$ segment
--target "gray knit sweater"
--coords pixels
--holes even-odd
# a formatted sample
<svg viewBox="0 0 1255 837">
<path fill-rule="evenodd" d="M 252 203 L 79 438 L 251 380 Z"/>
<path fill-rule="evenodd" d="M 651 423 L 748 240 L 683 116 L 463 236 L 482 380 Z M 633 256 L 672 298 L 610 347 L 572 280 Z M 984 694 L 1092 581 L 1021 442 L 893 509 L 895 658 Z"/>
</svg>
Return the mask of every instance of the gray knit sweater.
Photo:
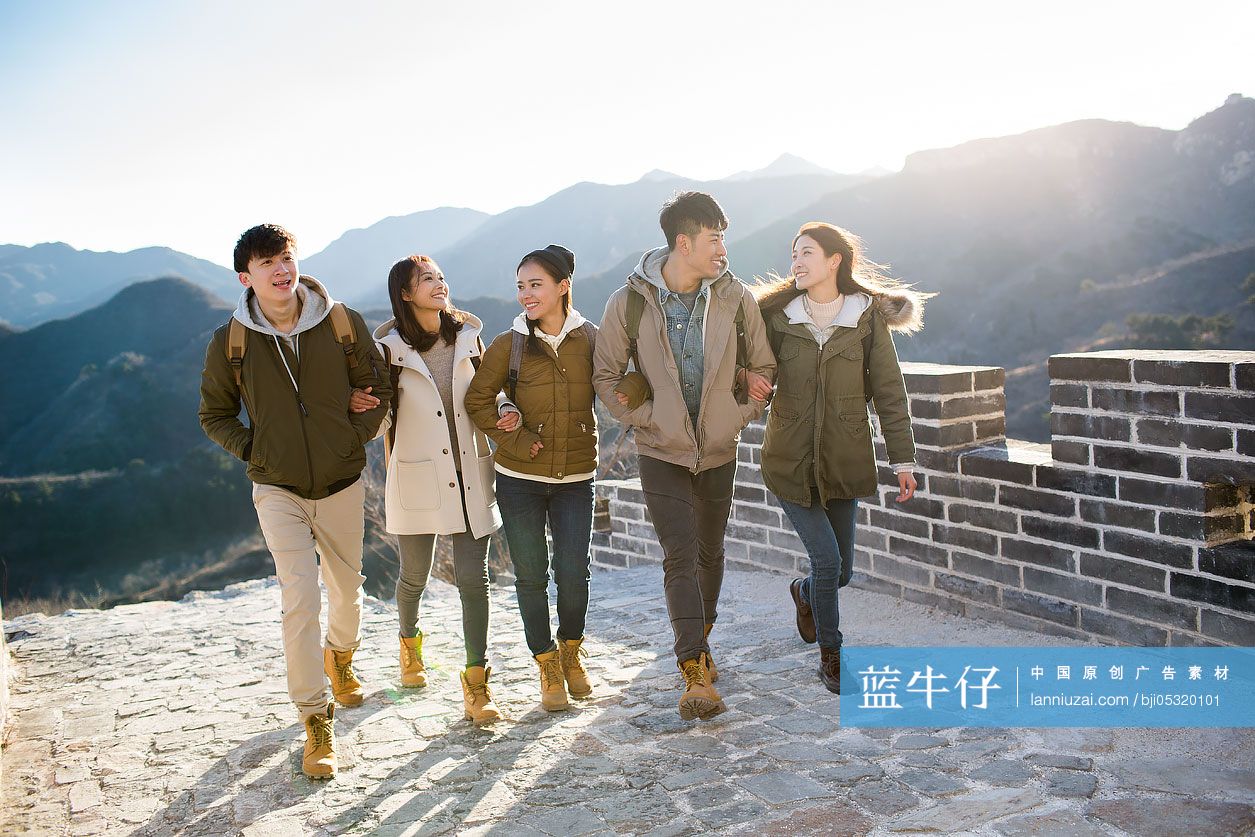
<svg viewBox="0 0 1255 837">
<path fill-rule="evenodd" d="M 447 421 L 451 450 L 458 451 L 458 438 L 456 429 L 453 393 L 453 372 L 455 353 L 455 345 L 446 344 L 443 339 L 438 339 L 432 349 L 419 353 L 427 366 L 438 389 L 443 405 L 444 414 Z M 460 472 L 461 458 L 455 456 L 456 469 Z"/>
</svg>

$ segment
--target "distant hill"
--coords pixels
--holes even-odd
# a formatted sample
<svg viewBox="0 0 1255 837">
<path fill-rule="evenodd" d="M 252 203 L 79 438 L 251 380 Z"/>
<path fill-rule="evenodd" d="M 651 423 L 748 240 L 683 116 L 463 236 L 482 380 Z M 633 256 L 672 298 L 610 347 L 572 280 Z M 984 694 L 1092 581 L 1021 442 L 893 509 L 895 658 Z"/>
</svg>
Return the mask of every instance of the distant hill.
<svg viewBox="0 0 1255 837">
<path fill-rule="evenodd" d="M 734 181 L 758 179 L 774 177 L 803 175 L 816 176 L 831 176 L 837 173 L 817 165 L 795 155 L 785 153 L 763 169 L 738 172 L 723 179 L 727 181 Z"/>
<path fill-rule="evenodd" d="M 234 299 L 240 290 L 236 274 L 227 268 L 165 247 L 149 247 L 122 253 L 78 250 L 63 243 L 49 243 L 27 247 L 16 245 L 0 245 L 0 319 L 16 326 L 29 327 L 52 320 L 72 316 L 104 302 L 124 287 L 135 282 L 163 276 L 181 276 L 225 299 Z"/>
<path fill-rule="evenodd" d="M 1120 333 L 1126 312 L 1186 311 L 1215 314 L 1233 295 L 1199 294 L 1185 270 L 1168 271 L 1157 281 L 1131 285 L 1128 281 L 1190 258 L 1255 240 L 1255 100 L 1234 95 L 1221 107 L 1177 132 L 1091 119 L 910 156 L 902 172 L 832 193 L 730 246 L 731 265 L 743 276 L 788 270 L 790 241 L 801 223 L 818 218 L 850 228 L 864 239 L 871 259 L 892 264 L 891 274 L 941 295 L 930 303 L 923 334 L 898 342 L 905 358 L 1018 367 L 1037 364 L 1053 353 L 1077 350 L 1114 331 Z M 1041 414 L 1013 415 L 1009 432 L 1021 438 L 1046 439 L 1047 425 Z M 1239 283 L 1255 264 L 1241 247 L 1231 256 L 1240 265 L 1214 281 Z M 1097 305 L 1095 295 L 1082 292 L 1091 285 L 1120 287 Z M 1045 399 L 1044 381 L 1023 395 L 1039 405 Z M 1247 305 L 1232 312 L 1242 325 L 1252 313 Z"/>
<path fill-rule="evenodd" d="M 86 312 L 11 335 L 0 341 L 0 452 L 0 475 L 11 476 L 45 472 L 64 473 L 117 467 L 136 457 L 151 463 L 175 458 L 204 439 L 195 415 L 200 372 L 209 335 L 228 318 L 232 306 L 183 278 L 148 280 L 127 287 L 103 305 Z"/>
<path fill-rule="evenodd" d="M 229 317 L 230 305 L 186 279 L 165 278 L 131 284 L 102 305 L 67 319 L 50 322 L 0 339 L 0 501 L 0 597 L 56 595 L 60 591 L 133 591 L 218 560 L 225 545 L 255 535 L 256 525 L 243 464 L 213 446 L 201 432 L 196 413 L 201 370 L 209 335 Z"/>
<path fill-rule="evenodd" d="M 301 270 L 325 282 L 336 298 L 354 300 L 384 288 L 377 296 L 379 300 L 386 300 L 386 278 L 391 266 L 405 256 L 413 253 L 430 254 L 447 247 L 462 239 L 484 223 L 490 215 L 471 209 L 443 207 L 402 216 L 389 217 L 366 228 L 348 231 L 322 250 L 301 260 Z"/>
<path fill-rule="evenodd" d="M 713 193 L 730 216 L 729 240 L 748 234 L 834 190 L 863 182 L 866 178 L 839 174 L 766 176 L 734 181 L 698 181 L 656 171 L 633 183 L 622 185 L 578 183 L 532 206 L 514 208 L 486 220 L 468 238 L 433 253 L 458 296 L 469 298 L 480 296 L 512 297 L 515 266 L 524 253 L 552 242 L 564 244 L 577 254 L 577 277 L 590 276 L 613 267 L 630 254 L 663 242 L 657 218 L 662 203 L 677 191 L 695 189 Z M 338 293 L 371 308 L 387 301 L 380 281 L 358 284 L 355 297 L 345 290 Z"/>
</svg>

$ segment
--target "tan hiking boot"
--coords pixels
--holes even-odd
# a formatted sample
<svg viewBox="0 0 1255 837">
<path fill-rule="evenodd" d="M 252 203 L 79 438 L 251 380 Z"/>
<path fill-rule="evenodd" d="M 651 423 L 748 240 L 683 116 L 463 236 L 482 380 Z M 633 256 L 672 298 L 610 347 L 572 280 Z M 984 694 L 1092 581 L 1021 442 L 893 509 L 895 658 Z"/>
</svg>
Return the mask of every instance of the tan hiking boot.
<svg viewBox="0 0 1255 837">
<path fill-rule="evenodd" d="M 542 707 L 549 712 L 567 710 L 569 706 L 558 650 L 537 654 L 534 658 L 539 668 Z"/>
<path fill-rule="evenodd" d="M 688 720 L 694 718 L 706 719 L 726 711 L 726 706 L 717 691 L 709 682 L 707 657 L 704 653 L 697 658 L 684 661 L 678 665 L 685 682 L 685 690 L 679 701 L 679 712 L 682 719 Z"/>
<path fill-rule="evenodd" d="M 587 656 L 587 651 L 582 648 L 583 639 L 575 640 L 558 640 L 557 646 L 563 676 L 570 696 L 578 699 L 587 697 L 591 694 L 592 688 L 587 672 L 580 657 Z"/>
<path fill-rule="evenodd" d="M 302 772 L 311 779 L 324 780 L 334 777 L 337 767 L 333 726 L 334 714 L 334 704 L 328 704 L 325 712 L 308 716 L 304 720 L 306 732 L 302 762 Z"/>
<path fill-rule="evenodd" d="M 344 706 L 350 707 L 362 705 L 365 697 L 364 689 L 352 670 L 353 651 L 337 651 L 330 648 L 324 648 L 324 670 L 330 680 L 332 692 L 336 701 Z"/>
<path fill-rule="evenodd" d="M 709 679 L 711 683 L 717 682 L 719 677 L 717 669 L 712 656 L 709 652 L 706 656 L 706 662 Z M 708 643 L 710 634 L 714 626 L 713 622 L 705 625 L 704 632 L 704 637 Z"/>
<path fill-rule="evenodd" d="M 427 686 L 427 678 L 424 664 L 422 658 L 422 634 L 415 637 L 399 637 L 400 643 L 400 660 L 401 682 L 403 687 L 412 688 Z"/>
<path fill-rule="evenodd" d="M 471 666 L 460 674 L 463 692 L 465 716 L 477 726 L 492 723 L 501 718 L 501 713 L 495 705 L 487 682 L 492 669 L 481 666 Z"/>
</svg>

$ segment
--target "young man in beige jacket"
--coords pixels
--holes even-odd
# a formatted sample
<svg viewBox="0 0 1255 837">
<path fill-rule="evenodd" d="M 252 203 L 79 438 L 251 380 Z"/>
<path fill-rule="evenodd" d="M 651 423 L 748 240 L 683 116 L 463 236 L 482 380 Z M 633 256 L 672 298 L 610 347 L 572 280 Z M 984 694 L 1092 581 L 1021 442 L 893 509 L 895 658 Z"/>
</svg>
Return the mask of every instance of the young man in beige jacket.
<svg viewBox="0 0 1255 837">
<path fill-rule="evenodd" d="M 713 684 L 718 673 L 710 657 L 709 634 L 715 622 L 724 566 L 724 534 L 731 505 L 739 432 L 763 413 L 775 365 L 759 309 L 747 287 L 728 270 L 724 234 L 728 221 L 720 205 L 708 194 L 686 191 L 664 205 L 659 220 L 668 244 L 645 253 L 624 287 L 612 294 L 602 319 L 594 357 L 593 383 L 598 395 L 617 420 L 635 429 L 641 482 L 650 516 L 664 553 L 664 590 L 675 639 L 674 650 L 686 685 L 678 706 L 682 719 L 712 717 L 726 708 Z M 630 358 L 637 374 L 626 375 Z"/>
</svg>

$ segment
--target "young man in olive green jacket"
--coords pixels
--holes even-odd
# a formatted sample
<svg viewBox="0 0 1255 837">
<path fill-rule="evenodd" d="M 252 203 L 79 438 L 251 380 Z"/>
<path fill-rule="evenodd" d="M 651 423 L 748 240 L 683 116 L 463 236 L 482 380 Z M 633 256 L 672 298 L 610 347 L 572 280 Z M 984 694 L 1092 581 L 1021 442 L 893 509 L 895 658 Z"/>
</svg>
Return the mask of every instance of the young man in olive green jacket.
<svg viewBox="0 0 1255 837">
<path fill-rule="evenodd" d="M 724 534 L 731 505 L 739 433 L 746 424 L 762 415 L 775 366 L 759 310 L 747 287 L 728 270 L 724 234 L 728 219 L 712 196 L 688 191 L 666 203 L 659 218 L 668 245 L 645 253 L 624 287 L 612 294 L 602 319 L 594 358 L 593 382 L 598 395 L 617 420 L 635 429 L 643 494 L 664 554 L 664 589 L 675 640 L 674 651 L 686 685 L 678 707 L 682 718 L 711 717 L 726 708 L 713 684 L 718 674 L 711 659 L 708 635 L 715 622 L 724 566 Z M 632 293 L 642 296 L 635 362 L 639 375 L 623 379 L 630 353 L 628 312 Z M 639 405 L 629 396 L 642 375 L 649 385 L 635 390 L 648 396 Z M 738 399 L 734 391 L 748 378 L 748 398 Z M 738 368 L 738 344 L 745 347 L 744 368 Z M 738 338 L 738 319 L 745 333 Z"/>
<path fill-rule="evenodd" d="M 350 664 L 360 641 L 364 491 L 360 475 L 366 463 L 364 444 L 374 436 L 388 406 L 392 388 L 382 360 L 359 313 L 337 305 L 317 279 L 298 274 L 295 237 L 279 226 L 266 224 L 246 230 L 235 247 L 234 263 L 244 289 L 231 322 L 216 331 L 208 347 L 201 384 L 200 423 L 209 438 L 246 463 L 260 526 L 273 558 L 281 589 L 283 638 L 289 693 L 307 728 L 303 770 L 313 778 L 331 778 L 336 768 L 332 723 L 335 709 L 327 697 L 327 676 L 335 699 L 344 705 L 359 705 L 365 697 Z M 368 389 L 380 402 L 366 413 L 349 412 L 349 395 L 353 387 Z M 329 615 L 325 648 L 320 633 L 320 573 L 328 591 Z M 239 420 L 242 402 L 249 418 L 247 426 Z"/>
</svg>

